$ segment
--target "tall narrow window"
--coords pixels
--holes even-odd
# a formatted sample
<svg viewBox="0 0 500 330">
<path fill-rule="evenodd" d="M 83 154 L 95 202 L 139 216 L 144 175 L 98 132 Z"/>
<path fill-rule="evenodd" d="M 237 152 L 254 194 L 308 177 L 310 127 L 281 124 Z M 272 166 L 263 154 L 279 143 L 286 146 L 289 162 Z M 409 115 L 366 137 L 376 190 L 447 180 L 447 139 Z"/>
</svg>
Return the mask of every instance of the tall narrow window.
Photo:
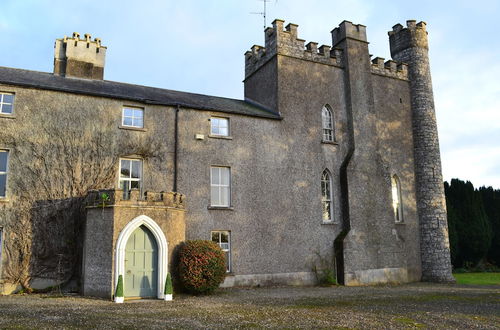
<svg viewBox="0 0 500 330">
<path fill-rule="evenodd" d="M 211 123 L 211 135 L 218 136 L 229 136 L 229 119 L 220 117 L 211 117 L 210 121 Z"/>
<path fill-rule="evenodd" d="M 126 107 L 123 108 L 122 117 L 122 126 L 138 128 L 143 128 L 144 126 L 143 121 L 144 113 L 144 109 L 140 108 Z"/>
<path fill-rule="evenodd" d="M 211 167 L 211 206 L 222 207 L 230 207 L 230 167 Z"/>
<path fill-rule="evenodd" d="M 403 220 L 402 200 L 401 195 L 401 188 L 399 179 L 397 175 L 393 175 L 391 179 L 392 191 L 392 203 L 394 214 L 395 223 L 396 222 L 402 222 Z"/>
<path fill-rule="evenodd" d="M 231 270 L 231 253 L 230 236 L 230 232 L 228 231 L 212 231 L 211 234 L 211 238 L 213 242 L 217 243 L 225 254 L 226 264 L 226 272 L 230 272 Z"/>
<path fill-rule="evenodd" d="M 9 93 L 0 93 L 0 114 L 9 114 L 9 115 L 13 113 L 14 95 L 15 94 Z"/>
<path fill-rule="evenodd" d="M 8 151 L 6 150 L 0 150 L 0 198 L 4 198 L 6 197 L 7 187 L 7 183 L 8 163 Z"/>
<path fill-rule="evenodd" d="M 122 190 L 123 188 L 124 199 L 129 199 L 129 193 L 131 189 L 141 189 L 142 173 L 142 160 L 130 159 L 120 159 L 120 168 L 119 185 Z"/>
<path fill-rule="evenodd" d="M 324 170 L 322 176 L 321 180 L 322 206 L 322 218 L 323 222 L 333 222 L 332 207 L 332 198 L 331 189 L 332 185 L 331 180 L 331 176 L 328 171 L 329 170 Z"/>
<path fill-rule="evenodd" d="M 334 119 L 332 111 L 329 107 L 328 105 L 327 105 L 323 107 L 322 112 L 322 125 L 323 137 L 323 141 L 330 142 L 334 142 L 335 140 L 334 123 Z"/>
</svg>

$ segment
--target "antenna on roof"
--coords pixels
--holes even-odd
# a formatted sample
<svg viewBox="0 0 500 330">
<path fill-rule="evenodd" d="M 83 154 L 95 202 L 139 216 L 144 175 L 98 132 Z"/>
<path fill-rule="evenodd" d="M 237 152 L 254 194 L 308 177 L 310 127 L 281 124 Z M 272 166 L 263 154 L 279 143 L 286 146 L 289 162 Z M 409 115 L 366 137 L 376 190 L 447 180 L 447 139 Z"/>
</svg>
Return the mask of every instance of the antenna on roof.
<svg viewBox="0 0 500 330">
<path fill-rule="evenodd" d="M 266 23 L 267 3 L 271 1 L 269 0 L 258 0 L 263 2 L 263 11 L 261 12 L 251 12 L 251 14 L 256 14 L 261 15 L 263 16 L 264 26 L 264 30 L 265 30 L 267 25 Z M 277 0 L 276 1 L 277 3 Z"/>
</svg>

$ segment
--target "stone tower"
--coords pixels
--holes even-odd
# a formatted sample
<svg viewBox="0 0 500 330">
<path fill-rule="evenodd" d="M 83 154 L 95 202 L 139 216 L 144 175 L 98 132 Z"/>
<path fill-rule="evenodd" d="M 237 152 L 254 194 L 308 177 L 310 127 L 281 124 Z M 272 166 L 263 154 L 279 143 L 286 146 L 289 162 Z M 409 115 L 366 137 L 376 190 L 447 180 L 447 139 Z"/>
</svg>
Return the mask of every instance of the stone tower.
<svg viewBox="0 0 500 330">
<path fill-rule="evenodd" d="M 451 272 L 451 267 L 446 208 L 443 183 L 438 136 L 428 54 L 428 41 L 425 21 L 417 24 L 415 20 L 408 20 L 406 29 L 400 24 L 395 25 L 389 33 L 391 55 L 394 60 L 408 63 L 411 94 L 412 121 L 413 131 L 417 205 L 420 227 L 420 233 L 422 265 L 422 281 L 455 282 Z"/>
<path fill-rule="evenodd" d="M 74 31 L 72 38 L 65 37 L 62 39 L 57 39 L 55 43 L 54 62 L 54 74 L 62 76 L 71 77 L 103 80 L 106 47 L 102 46 L 100 38 L 95 38 L 92 42 L 90 34 L 84 34 L 85 39 L 80 39 L 80 34 Z"/>
</svg>

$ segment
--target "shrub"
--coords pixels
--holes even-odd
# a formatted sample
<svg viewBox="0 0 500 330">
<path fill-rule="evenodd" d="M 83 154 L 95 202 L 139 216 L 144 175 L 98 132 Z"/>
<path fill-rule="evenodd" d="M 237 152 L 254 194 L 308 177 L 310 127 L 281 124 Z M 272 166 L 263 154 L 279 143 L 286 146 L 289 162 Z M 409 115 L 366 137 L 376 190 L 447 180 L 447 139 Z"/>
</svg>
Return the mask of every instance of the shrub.
<svg viewBox="0 0 500 330">
<path fill-rule="evenodd" d="M 171 277 L 170 273 L 167 273 L 166 281 L 165 283 L 164 294 L 173 294 L 173 289 Z"/>
<path fill-rule="evenodd" d="M 123 279 L 122 275 L 119 275 L 116 289 L 115 293 L 115 297 L 124 297 L 123 290 Z"/>
<path fill-rule="evenodd" d="M 312 270 L 316 277 L 317 284 L 321 286 L 328 286 L 337 285 L 337 282 L 335 270 L 335 264 L 334 260 L 321 255 L 317 250 L 315 253 L 317 257 L 317 262 L 313 263 Z"/>
<path fill-rule="evenodd" d="M 211 241 L 201 240 L 186 241 L 181 247 L 179 253 L 179 274 L 180 280 L 184 288 L 189 292 L 196 294 L 204 294 L 209 293 L 218 288 L 223 281 L 226 274 L 225 256 L 223 252 L 217 244 Z"/>
</svg>

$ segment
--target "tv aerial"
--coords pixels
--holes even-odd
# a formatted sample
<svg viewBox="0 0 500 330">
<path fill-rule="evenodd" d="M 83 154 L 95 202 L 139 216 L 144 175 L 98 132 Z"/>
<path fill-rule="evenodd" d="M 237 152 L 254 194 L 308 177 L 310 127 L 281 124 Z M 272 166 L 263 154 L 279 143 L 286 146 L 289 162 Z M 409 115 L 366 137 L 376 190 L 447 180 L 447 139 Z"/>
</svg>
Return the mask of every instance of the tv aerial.
<svg viewBox="0 0 500 330">
<path fill-rule="evenodd" d="M 263 20 L 264 24 L 263 26 L 265 31 L 267 25 L 266 22 L 267 4 L 269 2 L 271 2 L 271 0 L 257 0 L 263 2 L 263 11 L 261 12 L 249 12 L 252 14 L 262 15 L 263 16 Z M 277 3 L 277 0 L 276 1 Z"/>
</svg>

